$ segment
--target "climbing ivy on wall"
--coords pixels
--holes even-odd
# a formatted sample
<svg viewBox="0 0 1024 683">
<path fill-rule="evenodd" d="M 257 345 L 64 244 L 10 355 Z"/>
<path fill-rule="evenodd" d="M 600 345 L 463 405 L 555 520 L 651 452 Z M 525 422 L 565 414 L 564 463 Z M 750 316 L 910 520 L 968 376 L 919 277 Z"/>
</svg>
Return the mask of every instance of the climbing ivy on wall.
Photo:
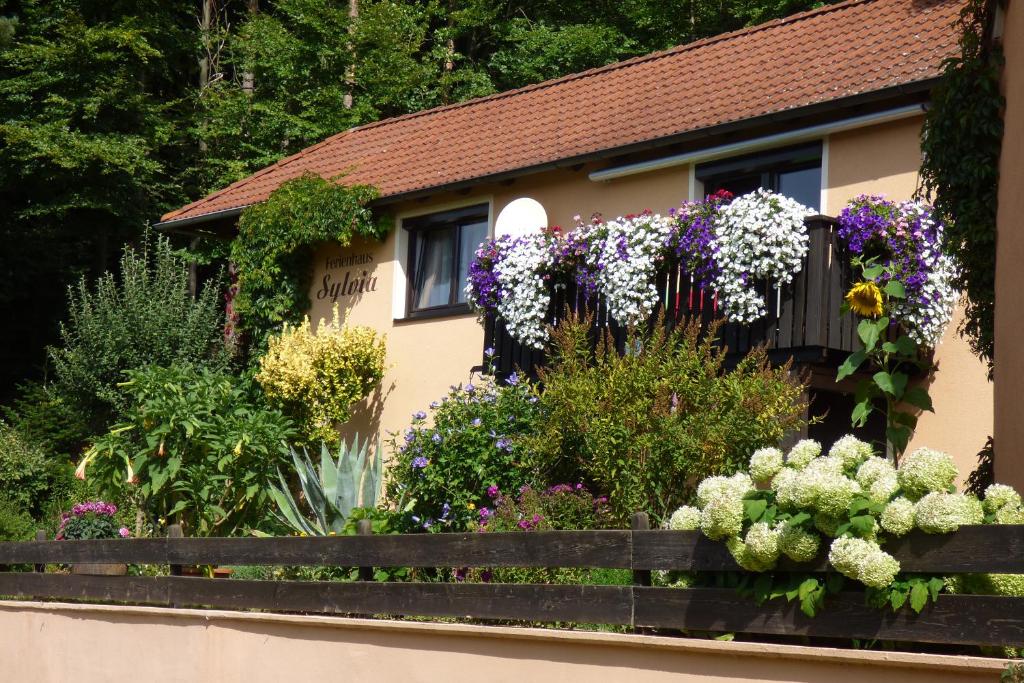
<svg viewBox="0 0 1024 683">
<path fill-rule="evenodd" d="M 1003 130 L 1003 98 L 998 87 L 1003 57 L 1000 48 L 991 42 L 995 3 L 990 0 L 971 0 L 960 15 L 960 54 L 945 61 L 941 83 L 935 90 L 922 132 L 923 161 L 919 194 L 933 202 L 936 215 L 946 226 L 947 250 L 958 260 L 959 272 L 954 283 L 967 297 L 965 318 L 961 330 L 977 355 L 991 364 L 994 359 L 994 335 L 993 331 L 995 286 L 996 222 L 999 160 Z"/>
<path fill-rule="evenodd" d="M 308 293 L 312 275 L 312 259 L 315 245 L 328 241 L 346 247 L 356 235 L 383 240 L 392 226 L 390 218 L 374 215 L 368 204 L 380 195 L 375 187 L 364 185 L 345 185 L 310 173 L 281 184 L 265 202 L 248 207 L 240 216 L 238 236 L 232 244 L 231 257 L 237 272 L 237 291 L 231 304 L 251 345 L 262 349 L 268 334 L 286 322 L 300 323 L 311 304 Z"/>
</svg>

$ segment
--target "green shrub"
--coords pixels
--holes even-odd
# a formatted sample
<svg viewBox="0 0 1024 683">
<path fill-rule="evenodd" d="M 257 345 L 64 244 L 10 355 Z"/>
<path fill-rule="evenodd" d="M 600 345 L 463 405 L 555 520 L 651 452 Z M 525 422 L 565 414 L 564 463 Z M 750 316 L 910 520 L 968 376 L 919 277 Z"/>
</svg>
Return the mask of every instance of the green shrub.
<svg viewBox="0 0 1024 683">
<path fill-rule="evenodd" d="M 613 516 L 619 525 L 626 525 L 632 512 L 643 510 L 651 513 L 658 522 L 692 495 L 697 482 L 709 475 L 732 472 L 745 464 L 748 454 L 756 448 L 778 443 L 787 432 L 801 428 L 805 406 L 802 399 L 803 385 L 792 376 L 789 365 L 771 369 L 763 349 L 754 349 L 732 371 L 723 368 L 723 356 L 713 345 L 714 328 L 701 340 L 697 323 L 667 332 L 658 324 L 650 336 L 635 331 L 627 337 L 628 354 L 619 356 L 607 336 L 593 353 L 588 319 L 570 317 L 552 331 L 551 365 L 540 373 L 545 388 L 534 434 L 525 443 L 532 456 L 531 470 L 546 481 L 583 481 L 609 496 Z"/>
<path fill-rule="evenodd" d="M 17 387 L 17 396 L 9 406 L 0 407 L 5 421 L 26 439 L 44 449 L 51 460 L 69 462 L 78 456 L 91 433 L 86 416 L 74 407 L 49 384 L 38 382 L 27 382 Z"/>
<path fill-rule="evenodd" d="M 22 541 L 35 539 L 36 530 L 40 527 L 29 513 L 4 496 L 0 498 L 0 541 Z"/>
<path fill-rule="evenodd" d="M 127 371 L 148 364 L 168 366 L 175 362 L 222 368 L 229 360 L 223 342 L 224 313 L 220 304 L 220 281 L 206 285 L 196 300 L 189 292 L 189 264 L 164 237 L 148 238 L 141 252 L 126 246 L 120 264 L 120 278 L 108 273 L 89 286 L 85 279 L 69 291 L 69 319 L 61 328 L 61 345 L 49 350 L 55 373 L 54 392 L 87 419 L 92 434 L 102 430 L 117 416 L 123 415 L 129 401 L 119 387 Z"/>
<path fill-rule="evenodd" d="M 513 375 L 505 385 L 498 385 L 492 377 L 484 377 L 479 382 L 453 386 L 445 398 L 431 404 L 432 419 L 428 424 L 426 412 L 417 412 L 413 417 L 413 423 L 401 437 L 393 434 L 388 443 L 395 457 L 388 469 L 387 497 L 401 509 L 408 507 L 409 518 L 416 527 L 431 530 L 461 530 L 477 520 L 479 509 L 489 504 L 487 488 L 496 485 L 500 490 L 514 491 L 530 481 L 530 473 L 523 465 L 527 458 L 522 439 L 531 432 L 538 412 L 536 393 L 530 384 Z"/>
<path fill-rule="evenodd" d="M 525 486 L 517 493 L 504 494 L 493 489 L 489 493 L 494 507 L 481 509 L 478 530 L 485 532 L 524 532 L 558 530 L 580 530 L 606 528 L 611 522 L 607 496 L 594 497 L 582 483 L 572 484 L 559 484 L 541 489 Z M 580 584 L 599 585 L 631 584 L 632 572 L 618 570 L 579 568 L 549 568 L 497 567 L 456 570 L 456 579 L 463 578 L 470 581 L 491 581 L 501 583 Z"/>
<path fill-rule="evenodd" d="M 257 526 L 265 520 L 273 504 L 268 492 L 277 475 L 277 468 L 288 463 L 287 442 L 295 437 L 293 425 L 285 416 L 255 400 L 252 386 L 227 373 L 179 365 L 169 367 L 149 366 L 129 372 L 124 388 L 132 403 L 128 421 L 113 425 L 107 433 L 97 439 L 79 465 L 79 475 L 94 478 L 104 497 L 133 490 L 148 514 L 162 525 L 173 520 L 182 524 L 188 536 L 232 535 Z"/>
<path fill-rule="evenodd" d="M 20 432 L 0 421 L 0 491 L 5 499 L 5 503 L 34 516 L 38 514 L 53 482 L 55 473 L 43 449 L 23 436 Z"/>
</svg>

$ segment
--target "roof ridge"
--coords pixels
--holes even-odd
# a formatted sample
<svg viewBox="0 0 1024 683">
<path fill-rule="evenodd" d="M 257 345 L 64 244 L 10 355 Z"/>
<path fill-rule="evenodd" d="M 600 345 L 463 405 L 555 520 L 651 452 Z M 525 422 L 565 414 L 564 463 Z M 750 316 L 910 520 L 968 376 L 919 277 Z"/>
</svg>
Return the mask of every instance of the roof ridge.
<svg viewBox="0 0 1024 683">
<path fill-rule="evenodd" d="M 525 93 L 552 87 L 560 84 L 626 68 L 675 55 L 713 44 L 804 20 L 811 17 L 836 11 L 855 5 L 871 4 L 882 0 L 844 0 L 844 1 L 808 10 L 747 27 L 711 36 L 657 51 L 535 83 L 459 102 L 439 106 L 378 120 L 347 129 L 349 131 L 361 131 L 385 126 L 390 124 L 451 110 L 470 107 L 485 102 L 510 98 Z"/>
</svg>

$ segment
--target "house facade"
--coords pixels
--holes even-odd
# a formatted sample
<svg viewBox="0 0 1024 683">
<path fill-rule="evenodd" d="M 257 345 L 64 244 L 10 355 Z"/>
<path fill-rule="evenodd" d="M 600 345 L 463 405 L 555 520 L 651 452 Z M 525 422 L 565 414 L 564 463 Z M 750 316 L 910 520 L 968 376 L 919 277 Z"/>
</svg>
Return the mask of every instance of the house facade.
<svg viewBox="0 0 1024 683">
<path fill-rule="evenodd" d="M 954 20 L 960 8 L 959 1 L 855 0 L 730 34 L 514 91 L 348 130 L 162 219 L 161 226 L 182 231 L 228 229 L 245 206 L 261 201 L 282 182 L 307 172 L 377 185 L 382 195 L 375 209 L 393 214 L 396 226 L 384 242 L 358 240 L 346 247 L 323 244 L 314 257 L 311 319 L 328 318 L 336 304 L 349 324 L 368 325 L 387 335 L 389 369 L 379 391 L 357 408 L 346 430 L 382 434 L 404 429 L 413 414 L 480 370 L 485 331 L 466 303 L 463 290 L 469 261 L 482 238 L 564 225 L 597 213 L 609 218 L 649 209 L 660 213 L 721 188 L 742 194 L 762 186 L 790 196 L 823 215 L 834 216 L 858 194 L 881 194 L 895 200 L 911 199 L 917 188 L 923 113 L 943 59 L 955 50 Z M 966 476 L 993 429 L 993 392 L 986 370 L 956 333 L 956 316 L 936 350 L 937 371 L 926 379 L 936 412 L 923 414 L 910 448 L 926 445 L 952 453 Z M 833 432 L 848 424 L 850 386 L 836 386 L 834 362 L 808 364 L 813 414 L 822 414 Z"/>
</svg>

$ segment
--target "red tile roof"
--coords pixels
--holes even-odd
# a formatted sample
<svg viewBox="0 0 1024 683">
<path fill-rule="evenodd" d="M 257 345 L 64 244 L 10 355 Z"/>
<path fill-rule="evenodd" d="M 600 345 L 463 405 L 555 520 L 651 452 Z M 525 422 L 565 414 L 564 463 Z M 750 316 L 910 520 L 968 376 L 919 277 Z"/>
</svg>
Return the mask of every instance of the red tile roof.
<svg viewBox="0 0 1024 683">
<path fill-rule="evenodd" d="M 163 222 L 193 218 L 261 202 L 281 183 L 309 171 L 328 178 L 347 171 L 345 182 L 374 184 L 387 197 L 576 158 L 719 125 L 933 78 L 939 74 L 941 60 L 956 50 L 954 24 L 963 0 L 854 0 L 528 87 L 461 103 L 389 119 L 344 131 L 185 207 L 164 215 Z"/>
</svg>

